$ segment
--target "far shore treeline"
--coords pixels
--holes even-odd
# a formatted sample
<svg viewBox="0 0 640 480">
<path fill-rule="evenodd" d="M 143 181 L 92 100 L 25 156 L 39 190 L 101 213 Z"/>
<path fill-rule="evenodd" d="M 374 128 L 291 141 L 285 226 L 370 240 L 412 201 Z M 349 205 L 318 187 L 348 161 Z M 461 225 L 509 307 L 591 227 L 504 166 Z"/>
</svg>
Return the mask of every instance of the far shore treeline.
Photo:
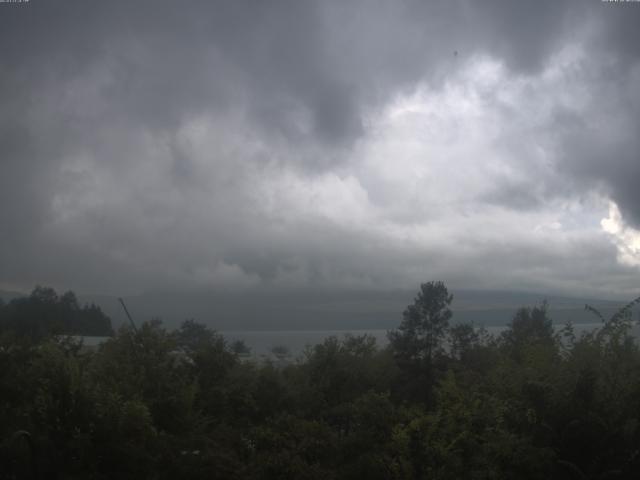
<svg viewBox="0 0 640 480">
<path fill-rule="evenodd" d="M 111 321 L 102 311 L 99 307 L 93 304 L 80 306 L 75 294 L 71 290 L 59 296 L 52 288 L 37 286 L 29 296 L 14 298 L 6 304 L 0 299 L 0 329 L 5 335 L 10 334 L 18 338 L 25 338 L 35 341 L 54 335 L 110 336 L 114 333 L 112 328 Z"/>
<path fill-rule="evenodd" d="M 636 478 L 640 467 L 640 347 L 631 333 L 638 298 L 608 317 L 587 306 L 601 327 L 577 335 L 571 324 L 554 330 L 546 303 L 518 308 L 504 332 L 494 336 L 470 324 L 456 323 L 450 307 L 455 300 L 441 281 L 422 284 L 413 302 L 406 307 L 397 328 L 388 333 L 389 344 L 381 348 L 370 335 L 330 337 L 293 360 L 285 350 L 275 351 L 273 360 L 257 361 L 248 356 L 242 343 L 229 343 L 222 335 L 190 319 L 172 331 L 154 319 L 133 329 L 126 325 L 113 332 L 109 318 L 95 305 L 81 306 L 72 291 L 61 295 L 49 288 L 37 287 L 30 296 L 0 303 L 0 479 L 356 479 L 556 479 Z M 76 336 L 110 336 L 103 344 L 88 350 Z"/>
</svg>

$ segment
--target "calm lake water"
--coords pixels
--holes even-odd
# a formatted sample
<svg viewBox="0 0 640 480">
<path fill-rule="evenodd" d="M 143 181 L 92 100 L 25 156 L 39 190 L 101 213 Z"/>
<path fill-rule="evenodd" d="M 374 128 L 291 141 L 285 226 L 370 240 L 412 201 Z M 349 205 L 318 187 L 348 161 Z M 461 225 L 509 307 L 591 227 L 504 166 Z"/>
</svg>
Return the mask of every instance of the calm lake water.
<svg viewBox="0 0 640 480">
<path fill-rule="evenodd" d="M 342 339 L 345 335 L 361 336 L 368 335 L 375 337 L 378 346 L 383 347 L 388 343 L 386 329 L 362 329 L 358 330 L 285 330 L 263 331 L 219 331 L 229 343 L 239 340 L 243 341 L 251 351 L 251 357 L 256 358 L 273 357 L 271 350 L 275 347 L 285 347 L 293 358 L 299 356 L 307 346 L 312 346 L 321 343 L 329 337 L 334 336 Z M 600 323 L 577 323 L 573 325 L 576 336 L 603 325 Z M 87 337 L 75 337 L 83 340 L 83 344 L 87 347 L 95 347 L 107 340 L 110 337 Z M 498 335 L 505 330 L 506 326 L 490 326 L 485 328 L 491 335 Z M 640 339 L 640 327 L 636 324 L 633 328 L 633 334 Z M 554 325 L 555 329 L 560 329 L 564 325 Z"/>
<path fill-rule="evenodd" d="M 384 346 L 388 343 L 387 336 L 387 330 L 379 329 L 369 330 L 332 330 L 300 331 L 296 330 L 286 331 L 220 331 L 229 342 L 241 339 L 251 350 L 252 356 L 257 357 L 269 355 L 273 346 L 285 346 L 294 357 L 303 352 L 306 346 L 322 343 L 327 337 L 334 336 L 341 338 L 348 334 L 356 336 L 370 335 L 375 338 L 379 346 Z M 583 332 L 587 332 L 601 326 L 601 323 L 581 323 L 574 325 L 574 332 L 578 336 Z M 505 326 L 484 327 L 490 334 L 497 335 L 505 330 Z M 635 325 L 634 330 L 636 336 L 640 333 Z M 553 325 L 558 330 L 565 325 Z"/>
</svg>

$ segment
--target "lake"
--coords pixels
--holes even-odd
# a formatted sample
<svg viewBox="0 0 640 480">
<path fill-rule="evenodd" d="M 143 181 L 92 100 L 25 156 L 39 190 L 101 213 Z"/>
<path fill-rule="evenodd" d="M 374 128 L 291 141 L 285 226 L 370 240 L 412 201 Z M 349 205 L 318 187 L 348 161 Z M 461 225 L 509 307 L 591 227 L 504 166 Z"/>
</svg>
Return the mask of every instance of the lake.
<svg viewBox="0 0 640 480">
<path fill-rule="evenodd" d="M 333 336 L 341 338 L 348 334 L 355 336 L 369 335 L 375 338 L 379 347 L 387 346 L 387 329 L 354 329 L 352 330 L 281 330 L 259 331 L 219 331 L 229 343 L 239 340 L 243 341 L 250 349 L 251 353 L 250 357 L 259 358 L 272 356 L 271 351 L 273 347 L 280 346 L 286 347 L 293 358 L 300 355 L 307 346 L 311 346 L 321 343 L 327 338 Z M 109 337 L 74 336 L 74 338 L 82 339 L 84 346 L 91 349 L 106 341 Z M 575 323 L 574 328 L 575 333 L 578 337 L 582 332 L 587 332 L 601 326 L 601 323 Z M 489 326 L 484 328 L 492 335 L 498 335 L 508 327 L 504 326 Z M 633 330 L 635 336 L 640 337 L 640 327 L 634 325 Z M 560 329 L 565 325 L 557 324 L 553 328 Z"/>
<path fill-rule="evenodd" d="M 270 354 L 272 348 L 276 346 L 285 346 L 294 357 L 302 353 L 307 345 L 313 345 L 321 343 L 330 336 L 341 338 L 345 335 L 350 334 L 355 336 L 370 335 L 376 339 L 378 346 L 385 346 L 388 342 L 386 329 L 361 329 L 359 330 L 311 330 L 259 331 L 221 331 L 220 333 L 230 342 L 241 340 L 250 348 L 253 357 L 261 357 Z M 573 325 L 576 336 L 603 325 L 600 323 L 578 323 Z M 499 335 L 507 326 L 490 326 L 485 328 L 491 335 Z M 565 325 L 555 324 L 553 328 L 560 329 Z M 638 326 L 634 326 L 635 335 L 639 335 Z"/>
</svg>

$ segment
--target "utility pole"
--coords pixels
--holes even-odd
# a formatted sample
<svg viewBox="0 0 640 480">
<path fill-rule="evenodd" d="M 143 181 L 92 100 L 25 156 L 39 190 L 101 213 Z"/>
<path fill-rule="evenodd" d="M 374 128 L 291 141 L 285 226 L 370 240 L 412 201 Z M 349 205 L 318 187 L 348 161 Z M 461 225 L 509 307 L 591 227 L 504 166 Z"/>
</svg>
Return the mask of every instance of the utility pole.
<svg viewBox="0 0 640 480">
<path fill-rule="evenodd" d="M 121 304 L 123 308 L 125 313 L 129 320 L 132 328 L 135 333 L 137 334 L 138 332 L 137 328 L 122 298 L 119 297 L 118 299 Z"/>
</svg>

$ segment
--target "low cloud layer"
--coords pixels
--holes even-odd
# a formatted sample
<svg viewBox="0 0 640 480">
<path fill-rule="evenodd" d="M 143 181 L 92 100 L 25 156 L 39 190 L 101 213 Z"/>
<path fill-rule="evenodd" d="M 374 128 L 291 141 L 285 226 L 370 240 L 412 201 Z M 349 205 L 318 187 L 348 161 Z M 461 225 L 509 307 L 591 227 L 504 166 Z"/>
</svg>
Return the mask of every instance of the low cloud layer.
<svg viewBox="0 0 640 480">
<path fill-rule="evenodd" d="M 0 287 L 29 289 L 35 282 L 85 291 L 125 294 L 151 290 L 269 288 L 286 291 L 310 288 L 365 289 L 410 288 L 422 280 L 443 279 L 458 287 L 557 291 L 564 294 L 637 295 L 640 259 L 636 234 L 640 224 L 640 146 L 637 134 L 640 118 L 640 3 L 534 2 L 526 6 L 507 1 L 371 2 L 37 1 L 0 5 Z"/>
</svg>

